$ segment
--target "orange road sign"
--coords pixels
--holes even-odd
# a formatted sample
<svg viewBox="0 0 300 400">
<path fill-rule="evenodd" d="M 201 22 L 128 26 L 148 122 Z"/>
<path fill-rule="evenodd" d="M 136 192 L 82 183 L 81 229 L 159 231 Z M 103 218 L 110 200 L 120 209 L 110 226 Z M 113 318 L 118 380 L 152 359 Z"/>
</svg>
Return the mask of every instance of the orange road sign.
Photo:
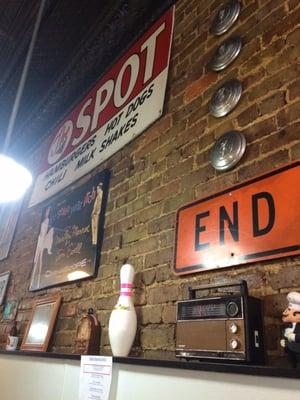
<svg viewBox="0 0 300 400">
<path fill-rule="evenodd" d="M 252 262 L 300 254 L 300 161 L 283 167 L 187 205 L 179 209 L 177 214 L 176 241 L 174 263 L 174 272 L 178 275 L 204 271 Z"/>
</svg>

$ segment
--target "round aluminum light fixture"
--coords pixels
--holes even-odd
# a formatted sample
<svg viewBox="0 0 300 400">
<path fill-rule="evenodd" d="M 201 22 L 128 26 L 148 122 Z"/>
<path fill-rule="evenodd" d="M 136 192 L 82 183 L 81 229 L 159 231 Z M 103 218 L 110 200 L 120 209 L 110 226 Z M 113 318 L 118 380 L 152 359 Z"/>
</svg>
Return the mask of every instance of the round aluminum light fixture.
<svg viewBox="0 0 300 400">
<path fill-rule="evenodd" d="M 236 79 L 232 79 L 219 88 L 217 90 L 214 94 L 210 102 L 209 107 L 210 114 L 216 117 L 221 117 L 225 116 L 231 112 L 237 105 L 241 97 L 242 91 L 242 86 L 241 82 Z"/>
<path fill-rule="evenodd" d="M 225 171 L 229 170 L 239 162 L 243 155 L 245 151 L 246 147 L 246 140 L 243 134 L 239 132 L 235 131 L 229 131 L 220 137 L 216 142 L 212 150 L 211 157 L 211 161 L 213 166 L 216 170 Z"/>
<path fill-rule="evenodd" d="M 214 35 L 218 36 L 223 34 L 227 32 L 233 25 L 237 20 L 240 13 L 241 7 L 241 6 L 240 2 L 236 0 L 232 0 L 225 4 L 218 12 L 212 24 L 211 31 Z"/>
<path fill-rule="evenodd" d="M 214 71 L 220 71 L 224 69 L 232 63 L 238 56 L 240 52 L 242 47 L 242 43 L 241 38 L 237 36 L 238 37 L 231 37 L 223 42 L 217 49 L 210 63 L 210 68 Z"/>
<path fill-rule="evenodd" d="M 26 191 L 30 186 L 32 182 L 32 176 L 30 172 L 24 167 L 11 158 L 5 155 L 0 154 L 0 203 L 4 203 L 19 200 L 24 195 Z"/>
</svg>

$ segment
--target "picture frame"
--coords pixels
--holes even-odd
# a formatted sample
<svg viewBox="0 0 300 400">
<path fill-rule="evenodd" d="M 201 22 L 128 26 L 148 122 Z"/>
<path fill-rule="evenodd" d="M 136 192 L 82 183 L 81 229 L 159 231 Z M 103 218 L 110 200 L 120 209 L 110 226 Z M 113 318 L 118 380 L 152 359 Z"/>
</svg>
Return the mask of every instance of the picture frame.
<svg viewBox="0 0 300 400">
<path fill-rule="evenodd" d="M 7 288 L 10 276 L 10 271 L 6 271 L 8 272 L 1 273 L 0 276 L 0 305 L 4 304 L 3 303 Z"/>
<path fill-rule="evenodd" d="M 97 276 L 98 269 L 100 262 L 101 250 L 103 238 L 105 211 L 108 194 L 109 170 L 105 170 L 92 177 L 86 178 L 70 190 L 56 197 L 43 208 L 39 232 L 37 240 L 29 289 L 31 291 L 35 291 Z"/>
<path fill-rule="evenodd" d="M 14 300 L 12 301 L 7 301 L 4 308 L 2 319 L 5 320 L 15 320 L 19 303 L 19 302 Z"/>
<path fill-rule="evenodd" d="M 11 246 L 15 233 L 17 224 L 21 209 L 22 205 L 22 200 L 14 203 L 4 204 L 0 205 L 0 261 L 6 259 L 8 256 Z"/>
<path fill-rule="evenodd" d="M 31 314 L 20 349 L 20 350 L 37 351 L 45 352 L 48 348 L 55 324 L 60 305 L 62 299 L 60 295 L 49 295 L 49 296 L 36 300 L 32 308 Z"/>
</svg>

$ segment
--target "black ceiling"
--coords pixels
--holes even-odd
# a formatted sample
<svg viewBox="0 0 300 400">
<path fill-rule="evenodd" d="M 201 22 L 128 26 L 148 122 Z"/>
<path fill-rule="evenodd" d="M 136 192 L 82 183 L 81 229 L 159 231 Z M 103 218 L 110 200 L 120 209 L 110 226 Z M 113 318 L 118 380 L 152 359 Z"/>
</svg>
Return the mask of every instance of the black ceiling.
<svg viewBox="0 0 300 400">
<path fill-rule="evenodd" d="M 38 145 L 75 103 L 105 71 L 157 17 L 176 0 L 70 0 L 48 0 L 41 24 L 22 98 L 10 147 L 9 152 L 18 156 L 25 154 Z M 35 0 L 0 0 L 0 140 L 3 141 L 30 39 L 40 2 Z"/>
</svg>

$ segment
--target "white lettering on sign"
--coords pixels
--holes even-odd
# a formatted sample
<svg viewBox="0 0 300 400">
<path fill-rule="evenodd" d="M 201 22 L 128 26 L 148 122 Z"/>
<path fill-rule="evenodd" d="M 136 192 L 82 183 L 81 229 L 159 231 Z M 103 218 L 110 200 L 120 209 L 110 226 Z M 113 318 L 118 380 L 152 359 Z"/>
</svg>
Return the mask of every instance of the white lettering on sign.
<svg viewBox="0 0 300 400">
<path fill-rule="evenodd" d="M 93 115 L 93 120 L 91 130 L 93 130 L 97 127 L 98 123 L 98 119 L 101 112 L 104 110 L 108 103 L 112 95 L 114 87 L 114 81 L 112 80 L 108 80 L 97 92 L 97 94 L 95 103 L 95 107 Z"/>
<path fill-rule="evenodd" d="M 163 15 L 128 51 L 105 75 L 57 128 L 49 147 L 45 146 L 47 154 L 35 183 L 29 206 L 35 205 L 56 193 L 79 178 L 104 161 L 138 135 L 157 119 L 162 114 L 169 62 L 174 13 L 174 7 Z"/>
<path fill-rule="evenodd" d="M 119 74 L 117 78 L 115 90 L 114 95 L 114 103 L 116 107 L 121 107 L 126 101 L 129 97 L 132 92 L 137 80 L 138 76 L 140 63 L 138 55 L 134 54 L 124 63 Z M 125 71 L 129 66 L 130 72 L 129 84 L 126 93 L 122 97 L 122 86 L 123 78 Z"/>
<path fill-rule="evenodd" d="M 72 146 L 75 146 L 79 144 L 85 136 L 88 131 L 91 121 L 91 117 L 87 112 L 85 115 L 86 109 L 91 104 L 92 100 L 90 97 L 85 103 L 81 110 L 80 111 L 77 120 L 76 127 L 81 130 L 81 132 L 79 136 L 74 138 L 72 142 Z"/>
<path fill-rule="evenodd" d="M 147 56 L 146 61 L 146 65 L 143 82 L 146 83 L 152 76 L 155 57 L 155 52 L 157 40 L 158 35 L 165 29 L 165 23 L 164 23 L 153 33 L 155 34 L 151 35 L 149 39 L 145 41 L 141 47 L 141 51 L 147 50 L 146 51 Z"/>
<path fill-rule="evenodd" d="M 49 164 L 52 164 L 58 161 L 61 157 L 68 145 L 72 135 L 73 129 L 73 123 L 71 120 L 67 120 L 61 127 L 58 131 L 51 145 L 48 155 L 48 160 Z"/>
</svg>

